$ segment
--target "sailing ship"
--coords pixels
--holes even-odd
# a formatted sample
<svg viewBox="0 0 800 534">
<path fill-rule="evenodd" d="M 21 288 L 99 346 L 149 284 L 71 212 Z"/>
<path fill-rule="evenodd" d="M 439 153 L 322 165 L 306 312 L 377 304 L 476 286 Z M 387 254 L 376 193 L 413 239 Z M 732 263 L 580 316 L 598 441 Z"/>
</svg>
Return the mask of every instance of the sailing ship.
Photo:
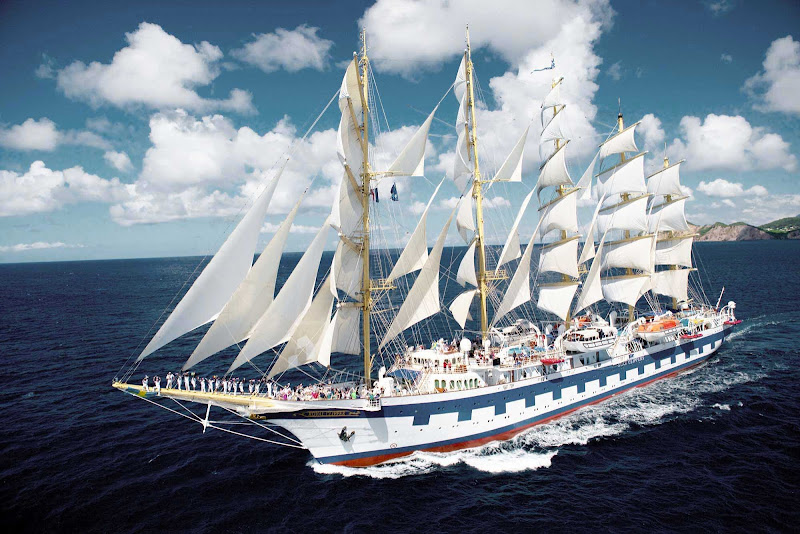
<svg viewBox="0 0 800 534">
<path fill-rule="evenodd" d="M 506 158 L 489 179 L 481 175 L 474 69 L 467 30 L 467 46 L 451 89 L 458 102 L 453 184 L 461 197 L 428 251 L 426 218 L 443 183 L 438 184 L 399 256 L 389 254 L 371 241 L 380 231 L 375 186 L 399 176 L 424 176 L 425 148 L 435 109 L 387 169 L 376 169 L 370 137 L 374 104 L 366 37 L 346 69 L 338 95 L 339 121 L 337 150 L 344 175 L 330 214 L 276 295 L 278 267 L 301 197 L 253 265 L 259 229 L 282 172 L 281 168 L 136 359 L 112 385 L 118 389 L 214 429 L 280 445 L 307 449 L 318 462 L 354 466 L 374 465 L 422 451 L 445 452 L 507 439 L 529 428 L 626 391 L 678 373 L 705 361 L 719 348 L 736 323 L 734 302 L 710 304 L 697 284 L 692 258 L 693 234 L 685 219 L 678 161 L 645 178 L 644 159 L 635 142 L 636 124 L 626 127 L 620 112 L 615 132 L 606 139 L 576 185 L 569 173 L 567 156 L 570 147 L 561 78 L 555 79 L 541 106 L 540 166 L 538 181 L 524 199 L 501 249 L 486 244 L 486 193 L 500 182 L 522 188 L 522 158 L 530 126 L 526 127 Z M 130 383 L 145 358 L 179 337 L 211 323 L 182 368 L 185 374 L 235 345 L 239 352 L 224 374 L 201 380 L 202 388 L 180 372 L 162 388 Z M 463 291 L 446 306 L 439 291 L 444 248 L 453 221 L 467 248 L 454 271 Z M 520 241 L 525 212 L 536 193 L 539 219 L 523 252 Z M 331 267 L 315 291 L 322 255 L 331 229 L 338 239 Z M 578 199 L 596 204 L 586 236 L 579 235 Z M 430 328 L 433 316 L 446 316 L 460 327 L 444 334 Z M 311 385 L 291 388 L 286 379 L 293 371 L 306 381 L 314 369 L 323 373 Z M 248 383 L 230 378 L 242 365 L 256 374 Z M 360 361 L 360 371 L 336 369 L 336 362 Z M 256 356 L 271 362 L 265 372 L 254 363 Z M 476 330 L 464 330 L 474 311 Z M 211 417 L 212 409 L 232 419 Z M 172 411 L 170 401 L 185 409 Z"/>
</svg>

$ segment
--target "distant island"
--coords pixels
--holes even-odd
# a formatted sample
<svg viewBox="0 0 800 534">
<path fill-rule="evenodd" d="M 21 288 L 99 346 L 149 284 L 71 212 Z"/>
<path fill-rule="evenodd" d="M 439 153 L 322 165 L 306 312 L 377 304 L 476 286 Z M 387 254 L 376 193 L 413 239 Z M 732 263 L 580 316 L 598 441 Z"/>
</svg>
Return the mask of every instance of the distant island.
<svg viewBox="0 0 800 534">
<path fill-rule="evenodd" d="M 700 235 L 696 241 L 739 241 L 785 239 L 800 239 L 800 215 L 796 216 L 783 218 L 757 227 L 744 222 L 737 222 L 730 224 L 726 224 L 719 222 L 709 225 L 696 225 L 689 223 L 693 231 Z"/>
</svg>

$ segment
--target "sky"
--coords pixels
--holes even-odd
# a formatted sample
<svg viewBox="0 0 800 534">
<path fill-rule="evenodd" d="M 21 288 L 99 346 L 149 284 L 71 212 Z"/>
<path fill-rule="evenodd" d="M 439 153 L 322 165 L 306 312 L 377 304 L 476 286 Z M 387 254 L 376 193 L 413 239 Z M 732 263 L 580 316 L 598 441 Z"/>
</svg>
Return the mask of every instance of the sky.
<svg viewBox="0 0 800 534">
<path fill-rule="evenodd" d="M 327 216 L 342 174 L 336 153 L 337 105 L 325 109 L 339 88 L 347 61 L 359 46 L 358 31 L 364 26 L 379 101 L 374 141 L 376 166 L 389 163 L 441 99 L 426 150 L 425 176 L 381 181 L 381 206 L 375 206 L 390 245 L 401 245 L 438 182 L 444 180 L 428 218 L 428 240 L 434 240 L 459 195 L 451 179 L 457 102 L 449 91 L 465 46 L 464 29 L 469 23 L 480 104 L 477 117 L 481 171 L 490 177 L 529 124 L 521 184 L 502 184 L 490 190 L 487 213 L 489 241 L 500 242 L 522 199 L 536 183 L 540 161 L 540 105 L 554 77 L 562 77 L 570 138 L 568 169 L 576 182 L 613 128 L 620 108 L 628 125 L 640 120 L 636 138 L 651 172 L 661 166 L 665 152 L 672 163 L 685 158 L 680 177 L 688 195 L 687 218 L 694 223 L 747 221 L 756 225 L 800 213 L 800 5 L 795 1 L 704 0 L 700 1 L 531 0 L 513 1 L 378 0 L 374 2 L 141 1 L 133 3 L 3 1 L 0 11 L 0 262 L 18 262 L 202 255 L 214 252 L 268 181 L 274 177 L 282 157 L 292 153 L 259 237 L 262 247 L 304 190 L 308 189 L 286 249 L 303 251 Z M 536 209 L 527 210 L 521 232 L 530 236 L 536 221 Z M 593 206 L 583 203 L 579 219 L 587 226 Z M 392 204 L 387 191 L 396 183 L 400 200 Z M 453 229 L 448 242 L 460 243 Z"/>
</svg>

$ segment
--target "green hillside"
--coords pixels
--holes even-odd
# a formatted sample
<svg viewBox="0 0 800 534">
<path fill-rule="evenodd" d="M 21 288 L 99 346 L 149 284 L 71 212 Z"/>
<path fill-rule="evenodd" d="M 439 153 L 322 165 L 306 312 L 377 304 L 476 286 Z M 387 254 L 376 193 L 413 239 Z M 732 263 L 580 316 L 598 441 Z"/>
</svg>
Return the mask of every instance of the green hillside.
<svg viewBox="0 0 800 534">
<path fill-rule="evenodd" d="M 759 228 L 769 233 L 775 237 L 781 239 L 786 238 L 789 233 L 795 231 L 800 230 L 800 214 L 798 216 L 782 218 L 768 223 L 761 226 Z"/>
</svg>

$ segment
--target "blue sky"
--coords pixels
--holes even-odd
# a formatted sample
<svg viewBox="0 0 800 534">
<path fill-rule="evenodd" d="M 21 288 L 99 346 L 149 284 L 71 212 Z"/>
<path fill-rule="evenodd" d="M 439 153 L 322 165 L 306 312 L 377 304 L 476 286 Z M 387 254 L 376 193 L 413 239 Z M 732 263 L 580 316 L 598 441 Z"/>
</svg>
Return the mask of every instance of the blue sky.
<svg viewBox="0 0 800 534">
<path fill-rule="evenodd" d="M 687 206 L 688 219 L 700 223 L 743 220 L 759 223 L 800 212 L 797 159 L 800 155 L 800 8 L 796 2 L 621 2 L 601 0 L 498 1 L 490 3 L 380 0 L 376 2 L 138 2 L 127 5 L 90 2 L 2 2 L 0 12 L 0 262 L 194 255 L 214 251 L 256 192 L 275 171 L 274 165 L 289 144 L 297 147 L 262 233 L 262 244 L 305 187 L 315 179 L 287 248 L 301 251 L 326 216 L 340 175 L 335 153 L 336 105 L 323 115 L 311 137 L 300 139 L 339 87 L 345 62 L 356 48 L 360 24 L 367 26 L 374 71 L 387 120 L 377 145 L 389 160 L 451 85 L 463 46 L 463 24 L 470 22 L 477 74 L 485 105 L 478 118 L 484 168 L 490 173 L 537 111 L 553 72 L 530 73 L 547 65 L 553 51 L 569 103 L 573 139 L 568 167 L 576 181 L 615 122 L 618 98 L 628 123 L 643 119 L 636 142 L 652 152 L 647 167 L 659 166 L 665 143 L 672 162 L 686 157 L 682 178 L 694 198 Z M 383 206 L 387 216 L 414 213 L 451 169 L 455 99 L 449 95 L 439 108 L 430 139 L 425 178 L 398 180 L 402 200 L 395 206 Z M 523 184 L 495 188 L 490 218 L 511 221 L 521 198 L 535 185 L 539 162 L 537 117 L 526 147 Z M 429 238 L 436 235 L 457 192 L 447 178 L 429 219 Z M 394 238 L 399 241 L 416 221 L 407 216 Z M 587 224 L 591 208 L 584 206 L 581 216 Z M 535 226 L 535 209 L 525 220 Z"/>
</svg>

